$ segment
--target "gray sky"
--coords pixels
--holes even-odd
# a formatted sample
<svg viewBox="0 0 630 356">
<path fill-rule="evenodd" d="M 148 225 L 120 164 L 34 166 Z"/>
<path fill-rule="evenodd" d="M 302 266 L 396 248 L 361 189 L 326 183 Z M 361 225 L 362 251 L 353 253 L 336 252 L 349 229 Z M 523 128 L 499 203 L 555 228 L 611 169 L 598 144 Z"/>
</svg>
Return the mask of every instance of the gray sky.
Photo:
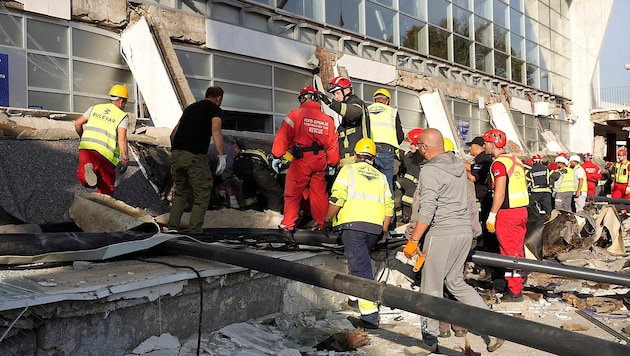
<svg viewBox="0 0 630 356">
<path fill-rule="evenodd" d="M 616 0 L 608 27 L 605 39 L 600 56 L 600 79 L 602 88 L 625 87 L 630 87 L 630 71 L 624 68 L 624 64 L 630 64 L 630 38 L 628 29 L 630 18 L 630 0 Z"/>
</svg>

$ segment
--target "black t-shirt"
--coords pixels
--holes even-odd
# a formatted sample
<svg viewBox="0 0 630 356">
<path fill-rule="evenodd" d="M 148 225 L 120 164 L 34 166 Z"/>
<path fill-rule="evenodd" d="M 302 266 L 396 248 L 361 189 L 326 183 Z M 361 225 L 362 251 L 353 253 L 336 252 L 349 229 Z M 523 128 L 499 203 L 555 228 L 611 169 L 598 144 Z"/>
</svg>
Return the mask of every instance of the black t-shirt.
<svg viewBox="0 0 630 356">
<path fill-rule="evenodd" d="M 188 106 L 184 111 L 180 120 L 179 125 L 171 146 L 171 150 L 184 150 L 196 154 L 206 154 L 208 150 L 212 134 L 212 118 L 219 117 L 223 125 L 224 115 L 222 109 L 213 102 L 209 100 L 204 99 Z"/>
<path fill-rule="evenodd" d="M 475 157 L 475 163 L 471 167 L 471 173 L 476 179 L 474 186 L 475 186 L 475 193 L 478 200 L 481 201 L 485 197 L 492 185 L 491 177 L 490 177 L 489 173 L 492 162 L 492 158 L 488 153 L 482 152 Z"/>
</svg>

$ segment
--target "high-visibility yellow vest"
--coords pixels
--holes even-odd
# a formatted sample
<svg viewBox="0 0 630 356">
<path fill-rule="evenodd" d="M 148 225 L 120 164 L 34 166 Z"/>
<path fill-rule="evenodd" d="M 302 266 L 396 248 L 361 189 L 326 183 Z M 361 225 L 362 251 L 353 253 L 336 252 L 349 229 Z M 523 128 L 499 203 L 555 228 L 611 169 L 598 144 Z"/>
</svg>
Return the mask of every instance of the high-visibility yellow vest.
<svg viewBox="0 0 630 356">
<path fill-rule="evenodd" d="M 568 167 L 565 168 L 566 172 L 562 176 L 562 180 L 557 190 L 558 193 L 565 192 L 575 192 L 577 188 L 577 185 L 575 179 L 574 170 Z"/>
<path fill-rule="evenodd" d="M 342 167 L 333 184 L 329 201 L 334 204 L 342 207 L 333 220 L 333 226 L 348 224 L 359 227 L 361 222 L 382 228 L 383 223 L 386 216 L 393 216 L 394 210 L 394 204 L 386 177 L 370 164 L 364 161 Z"/>
<path fill-rule="evenodd" d="M 368 110 L 370 114 L 371 139 L 376 143 L 383 143 L 388 144 L 396 148 L 399 148 L 396 132 L 396 119 L 397 109 L 385 104 L 376 102 L 368 106 Z"/>
<path fill-rule="evenodd" d="M 629 171 L 628 167 L 629 169 L 630 162 L 627 161 L 623 163 L 619 162 L 615 163 L 615 168 L 614 179 L 615 183 L 618 183 L 623 184 L 628 183 Z"/>
<path fill-rule="evenodd" d="M 586 173 L 584 169 L 581 165 L 577 164 L 573 169 L 574 173 L 575 176 L 575 172 L 579 170 L 582 170 L 583 174 L 582 173 L 583 179 L 583 183 L 580 191 L 583 192 L 587 192 L 588 190 L 588 186 L 587 182 Z M 576 180 L 576 186 L 575 188 L 577 189 L 578 182 L 576 177 L 575 182 Z"/>
<path fill-rule="evenodd" d="M 84 129 L 79 146 L 80 149 L 84 149 L 95 150 L 114 165 L 118 165 L 120 158 L 120 149 L 118 145 L 117 134 L 117 130 L 120 123 L 127 115 L 126 113 L 112 103 L 94 105 Z"/>
<path fill-rule="evenodd" d="M 525 175 L 524 167 L 520 159 L 511 154 L 504 153 L 495 158 L 495 161 L 499 161 L 505 166 L 507 174 L 506 185 L 507 183 L 506 198 L 501 208 L 509 208 L 524 207 L 529 205 L 529 197 Z M 493 180 L 494 182 L 494 175 L 492 175 Z"/>
</svg>

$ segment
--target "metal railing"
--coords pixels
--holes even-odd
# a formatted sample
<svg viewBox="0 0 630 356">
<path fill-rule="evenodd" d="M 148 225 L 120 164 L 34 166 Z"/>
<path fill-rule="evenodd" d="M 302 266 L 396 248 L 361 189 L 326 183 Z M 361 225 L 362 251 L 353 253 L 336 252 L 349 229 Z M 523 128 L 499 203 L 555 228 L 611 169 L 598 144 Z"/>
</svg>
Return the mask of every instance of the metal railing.
<svg viewBox="0 0 630 356">
<path fill-rule="evenodd" d="M 630 85 L 625 87 L 599 88 L 593 88 L 593 109 L 599 109 L 622 108 L 630 109 Z"/>
</svg>

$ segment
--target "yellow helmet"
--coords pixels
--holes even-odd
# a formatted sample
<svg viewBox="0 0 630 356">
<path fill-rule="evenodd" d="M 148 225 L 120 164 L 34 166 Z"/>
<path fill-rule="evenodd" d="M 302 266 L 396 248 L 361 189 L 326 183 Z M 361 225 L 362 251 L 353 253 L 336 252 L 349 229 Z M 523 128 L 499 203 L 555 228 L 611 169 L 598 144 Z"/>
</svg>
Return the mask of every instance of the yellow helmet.
<svg viewBox="0 0 630 356">
<path fill-rule="evenodd" d="M 444 145 L 444 151 L 446 152 L 453 151 L 454 153 L 455 149 L 453 142 L 448 138 L 444 137 L 443 139 Z"/>
<path fill-rule="evenodd" d="M 128 97 L 128 90 L 126 86 L 120 84 L 116 84 L 111 87 L 111 88 L 109 92 L 109 95 L 113 97 L 117 97 L 127 99 Z"/>
<path fill-rule="evenodd" d="M 377 95 L 381 95 L 385 96 L 390 100 L 391 100 L 391 96 L 389 91 L 387 89 L 383 88 L 380 88 L 376 90 L 373 95 L 373 98 L 377 96 Z"/>
<path fill-rule="evenodd" d="M 355 154 L 371 155 L 372 157 L 376 156 L 376 148 L 375 144 L 371 139 L 367 138 L 361 138 L 357 143 L 354 148 Z"/>
</svg>

